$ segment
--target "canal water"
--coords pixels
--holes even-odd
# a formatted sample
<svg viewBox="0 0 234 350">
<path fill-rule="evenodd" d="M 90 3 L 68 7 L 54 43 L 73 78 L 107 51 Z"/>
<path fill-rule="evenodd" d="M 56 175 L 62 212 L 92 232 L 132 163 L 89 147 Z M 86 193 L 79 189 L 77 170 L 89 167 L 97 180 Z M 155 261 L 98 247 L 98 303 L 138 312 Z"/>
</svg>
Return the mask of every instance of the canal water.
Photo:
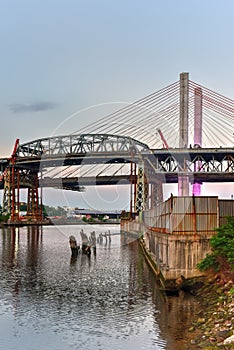
<svg viewBox="0 0 234 350">
<path fill-rule="evenodd" d="M 119 226 L 79 225 L 75 226 L 57 226 L 4 228 L 0 228 L 0 350 L 67 350 L 71 349 L 88 350 L 126 350 L 157 349 L 180 350 L 184 348 L 186 341 L 186 329 L 193 314 L 197 311 L 198 305 L 192 298 L 185 295 L 178 297 L 169 297 L 164 295 L 157 284 L 140 250 L 136 240 L 129 244 L 119 233 Z M 109 231 L 116 234 L 112 236 L 111 241 L 104 239 L 102 243 L 97 244 L 96 256 L 92 253 L 90 257 L 80 254 L 76 260 L 72 259 L 68 239 L 69 235 L 74 235 L 79 243 L 81 228 L 89 237 L 90 231 L 95 231 L 96 235 Z"/>
</svg>

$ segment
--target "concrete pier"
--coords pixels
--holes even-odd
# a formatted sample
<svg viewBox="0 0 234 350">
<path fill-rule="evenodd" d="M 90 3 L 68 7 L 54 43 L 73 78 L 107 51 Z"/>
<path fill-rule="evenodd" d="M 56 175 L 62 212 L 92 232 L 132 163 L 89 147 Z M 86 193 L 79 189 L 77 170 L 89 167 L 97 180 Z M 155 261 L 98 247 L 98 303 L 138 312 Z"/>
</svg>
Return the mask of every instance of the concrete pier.
<svg viewBox="0 0 234 350">
<path fill-rule="evenodd" d="M 181 275 L 187 278 L 191 278 L 202 274 L 196 267 L 199 262 L 210 252 L 210 239 L 216 232 L 216 228 L 225 223 L 225 217 L 229 215 L 234 215 L 234 200 L 219 200 L 218 197 L 196 197 L 192 196 L 180 197 L 173 197 L 173 196 L 156 208 L 144 212 L 142 224 L 136 221 L 129 221 L 123 220 L 121 223 L 121 229 L 125 232 L 139 233 L 139 235 L 144 252 L 148 260 L 153 267 L 154 272 L 159 276 L 164 285 L 168 281 L 178 279 Z"/>
</svg>

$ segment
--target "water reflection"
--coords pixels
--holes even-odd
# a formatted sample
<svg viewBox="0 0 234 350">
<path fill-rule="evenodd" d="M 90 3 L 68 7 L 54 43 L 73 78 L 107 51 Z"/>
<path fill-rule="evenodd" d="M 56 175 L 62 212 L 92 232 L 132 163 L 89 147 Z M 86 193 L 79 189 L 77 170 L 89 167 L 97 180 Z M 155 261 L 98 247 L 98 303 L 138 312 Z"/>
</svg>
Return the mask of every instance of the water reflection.
<svg viewBox="0 0 234 350">
<path fill-rule="evenodd" d="M 97 244 L 97 254 L 90 256 L 79 254 L 74 260 L 71 255 L 68 238 L 71 233 L 80 241 L 79 234 L 81 227 L 74 227 L 66 226 L 58 228 L 52 227 L 43 227 L 4 228 L 0 232 L 0 325 L 1 343 L 4 349 L 48 349 L 52 350 L 77 349 L 128 349 L 166 349 L 170 350 L 183 349 L 184 326 L 196 309 L 196 305 L 191 299 L 173 298 L 167 298 L 159 289 L 135 241 L 128 245 L 123 244 L 123 239 L 118 234 Z M 94 227 L 97 234 L 101 232 L 102 227 Z M 109 228 L 112 233 L 116 231 L 116 226 Z M 87 225 L 83 230 L 88 230 Z"/>
</svg>

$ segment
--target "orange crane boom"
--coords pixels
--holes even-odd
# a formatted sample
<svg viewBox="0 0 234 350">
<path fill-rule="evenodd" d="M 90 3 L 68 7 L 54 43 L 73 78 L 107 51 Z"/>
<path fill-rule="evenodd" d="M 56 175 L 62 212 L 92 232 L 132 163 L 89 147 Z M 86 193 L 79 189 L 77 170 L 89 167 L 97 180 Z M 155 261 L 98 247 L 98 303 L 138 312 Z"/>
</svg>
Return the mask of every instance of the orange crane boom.
<svg viewBox="0 0 234 350">
<path fill-rule="evenodd" d="M 169 147 L 168 143 L 167 142 L 164 137 L 163 133 L 162 133 L 161 129 L 157 129 L 157 131 L 159 134 L 163 143 L 164 148 L 168 149 Z"/>
</svg>

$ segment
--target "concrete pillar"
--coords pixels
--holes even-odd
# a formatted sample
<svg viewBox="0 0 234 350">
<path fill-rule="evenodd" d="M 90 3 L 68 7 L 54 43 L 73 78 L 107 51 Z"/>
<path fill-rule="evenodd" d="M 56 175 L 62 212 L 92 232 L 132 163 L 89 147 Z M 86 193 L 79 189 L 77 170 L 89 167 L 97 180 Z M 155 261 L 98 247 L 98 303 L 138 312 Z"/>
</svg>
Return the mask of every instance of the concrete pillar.
<svg viewBox="0 0 234 350">
<path fill-rule="evenodd" d="M 194 89 L 194 147 L 201 147 L 202 145 L 202 88 L 198 87 Z M 196 196 L 200 196 L 201 192 L 201 183 L 194 182 L 193 187 L 193 194 Z M 194 172 L 198 171 L 201 162 L 197 161 L 194 167 Z"/>
<path fill-rule="evenodd" d="M 188 109 L 189 87 L 189 74 L 187 73 L 181 73 L 180 76 L 180 114 L 179 137 L 179 147 L 182 148 L 187 148 L 188 146 Z M 187 176 L 178 176 L 178 195 L 181 196 L 188 196 L 189 194 L 189 180 Z M 184 161 L 183 167 L 185 172 L 186 172 L 187 168 L 186 161 Z"/>
<path fill-rule="evenodd" d="M 187 148 L 188 146 L 188 84 L 189 74 L 187 73 L 181 73 L 180 76 L 180 119 L 179 140 L 179 147 L 182 148 Z"/>
<path fill-rule="evenodd" d="M 194 89 L 194 146 L 202 146 L 202 89 L 199 87 Z"/>
</svg>

